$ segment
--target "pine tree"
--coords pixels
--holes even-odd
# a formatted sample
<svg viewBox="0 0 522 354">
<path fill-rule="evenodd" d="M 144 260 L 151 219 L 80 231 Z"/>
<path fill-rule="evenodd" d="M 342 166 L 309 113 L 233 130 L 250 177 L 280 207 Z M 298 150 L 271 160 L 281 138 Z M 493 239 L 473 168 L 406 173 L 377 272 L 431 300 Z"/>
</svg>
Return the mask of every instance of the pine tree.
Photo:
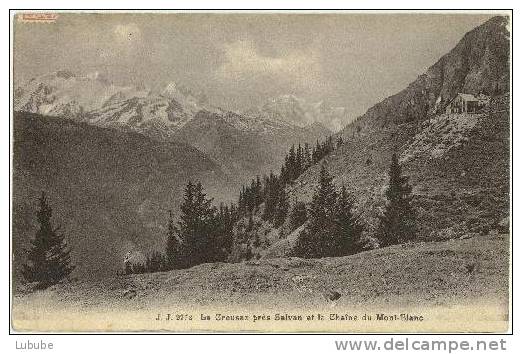
<svg viewBox="0 0 522 354">
<path fill-rule="evenodd" d="M 361 240 L 362 233 L 364 229 L 362 225 L 354 214 L 354 206 L 355 202 L 353 196 L 349 194 L 344 185 L 340 190 L 336 206 L 335 225 L 335 229 L 334 236 L 335 238 L 333 251 L 337 251 L 337 256 L 343 256 L 357 253 L 361 251 L 363 247 Z"/>
<path fill-rule="evenodd" d="M 317 139 L 315 148 L 313 149 L 312 156 L 312 160 L 313 164 L 319 162 L 322 157 L 321 150 L 321 146 L 318 140 Z"/>
<path fill-rule="evenodd" d="M 183 255 L 182 251 L 181 244 L 176 234 L 176 229 L 173 222 L 172 211 L 169 210 L 169 218 L 167 232 L 166 258 L 167 265 L 169 269 L 178 269 L 182 267 L 186 260 L 183 259 Z"/>
<path fill-rule="evenodd" d="M 191 243 L 196 236 L 197 228 L 198 227 L 196 218 L 194 190 L 195 186 L 190 180 L 184 190 L 184 200 L 180 207 L 181 213 L 180 219 L 175 228 L 176 234 L 183 245 L 183 258 L 180 259 L 179 268 L 185 268 L 190 266 L 194 263 L 191 257 L 194 250 L 193 244 L 189 244 L 189 239 Z"/>
<path fill-rule="evenodd" d="M 163 254 L 157 251 L 153 251 L 153 252 L 148 255 L 147 255 L 145 264 L 144 271 L 150 273 L 162 271 L 168 269 L 166 259 Z"/>
<path fill-rule="evenodd" d="M 284 222 L 288 213 L 289 206 L 288 195 L 284 187 L 282 187 L 279 192 L 277 196 L 277 204 L 274 217 L 273 220 L 274 226 L 277 227 L 281 226 Z"/>
<path fill-rule="evenodd" d="M 303 162 L 304 158 L 303 149 L 301 145 L 302 144 L 299 144 L 297 150 L 296 157 L 296 161 L 295 174 L 294 179 L 296 179 L 300 176 L 303 171 Z"/>
<path fill-rule="evenodd" d="M 336 213 L 337 192 L 333 183 L 333 177 L 328 173 L 325 163 L 321 168 L 319 179 L 319 185 L 314 194 L 309 211 L 309 222 L 299 237 L 293 252 L 298 256 L 306 258 L 317 258 L 330 256 L 334 247 L 333 237 L 335 223 L 334 220 Z"/>
<path fill-rule="evenodd" d="M 220 258 L 221 251 L 220 244 L 218 218 L 216 217 L 217 209 L 212 206 L 212 199 L 207 198 L 202 186 L 199 182 L 195 184 L 189 182 L 185 188 L 184 201 L 180 207 L 181 211 L 181 216 L 176 229 L 177 236 L 181 240 L 183 257 L 184 261 L 181 267 L 188 267 L 199 264 L 209 262 L 213 262 Z"/>
<path fill-rule="evenodd" d="M 238 207 L 241 214 L 242 212 L 243 214 L 245 205 L 244 200 L 244 185 L 241 190 L 240 190 L 238 202 Z"/>
<path fill-rule="evenodd" d="M 306 203 L 305 203 L 301 201 L 295 203 L 291 213 L 290 216 L 290 224 L 293 231 L 302 225 L 307 221 L 307 208 Z"/>
<path fill-rule="evenodd" d="M 386 191 L 387 203 L 384 211 L 380 218 L 380 223 L 377 234 L 379 242 L 382 247 L 405 242 L 412 240 L 415 236 L 416 227 L 415 216 L 415 211 L 412 205 L 412 188 L 409 184 L 408 177 L 402 175 L 401 167 L 398 161 L 397 155 L 393 153 L 389 173 L 389 185 Z"/>
<path fill-rule="evenodd" d="M 222 204 L 218 215 L 217 232 L 216 246 L 217 252 L 217 261 L 225 261 L 229 254 L 231 250 L 233 239 L 233 231 L 234 225 L 237 220 L 234 210 L 236 209 L 233 204 L 229 207 Z"/>
<path fill-rule="evenodd" d="M 276 215 L 276 211 L 278 200 L 278 196 L 280 189 L 280 185 L 281 183 L 277 176 L 271 172 L 268 178 L 266 179 L 265 184 L 264 198 L 265 206 L 263 216 L 262 216 L 264 220 L 273 220 L 275 213 Z"/>
<path fill-rule="evenodd" d="M 256 176 L 256 177 L 255 181 L 253 178 L 252 182 L 252 186 L 253 202 L 254 208 L 257 208 L 262 203 L 263 199 L 263 193 L 261 180 L 259 176 Z"/>
<path fill-rule="evenodd" d="M 190 228 L 184 239 L 191 265 L 194 265 L 213 261 L 216 256 L 216 247 L 214 235 L 215 225 L 215 208 L 212 207 L 212 199 L 207 199 L 200 181 L 193 186 L 193 197 L 192 202 L 187 204 L 186 212 L 189 211 Z"/>
<path fill-rule="evenodd" d="M 310 167 L 311 163 L 311 156 L 310 147 L 308 143 L 305 143 L 304 150 L 304 170 L 305 170 Z"/>
<path fill-rule="evenodd" d="M 59 233 L 59 227 L 55 228 L 51 225 L 52 210 L 48 203 L 45 192 L 42 192 L 39 202 L 39 209 L 36 215 L 40 226 L 33 240 L 31 240 L 31 246 L 27 256 L 29 263 L 23 266 L 22 274 L 27 282 L 38 282 L 38 288 L 46 288 L 59 282 L 63 279 L 68 277 L 75 267 L 71 265 L 70 256 L 70 252 L 63 234 Z"/>
<path fill-rule="evenodd" d="M 289 152 L 288 159 L 288 181 L 286 182 L 291 182 L 295 180 L 297 175 L 297 157 L 296 152 L 295 145 L 292 145 Z"/>
<path fill-rule="evenodd" d="M 190 180 L 184 189 L 184 198 L 183 202 L 180 206 L 181 215 L 176 227 L 175 228 L 176 235 L 180 243 L 180 247 L 179 248 L 183 256 L 176 261 L 175 261 L 177 268 L 186 268 L 191 266 L 193 262 L 191 258 L 194 250 L 191 243 L 189 246 L 189 240 L 192 241 L 195 237 L 198 225 L 197 225 L 195 205 L 195 186 Z"/>
<path fill-rule="evenodd" d="M 285 160 L 282 166 L 281 167 L 279 178 L 281 182 L 281 183 L 286 184 L 289 182 L 289 171 L 288 167 L 289 163 L 288 156 L 287 154 L 285 157 Z"/>
</svg>

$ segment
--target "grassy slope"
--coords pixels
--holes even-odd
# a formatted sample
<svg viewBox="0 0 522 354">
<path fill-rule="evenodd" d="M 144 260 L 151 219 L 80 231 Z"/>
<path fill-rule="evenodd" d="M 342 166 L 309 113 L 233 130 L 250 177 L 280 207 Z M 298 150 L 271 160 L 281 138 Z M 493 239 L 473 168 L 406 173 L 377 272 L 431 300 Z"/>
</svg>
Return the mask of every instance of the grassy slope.
<svg viewBox="0 0 522 354">
<path fill-rule="evenodd" d="M 374 250 L 347 257 L 310 260 L 295 258 L 278 258 L 232 264 L 205 264 L 186 270 L 108 278 L 100 281 L 79 281 L 55 286 L 47 290 L 33 293 L 22 290 L 14 297 L 14 319 L 24 320 L 26 325 L 49 311 L 59 323 L 60 312 L 53 312 L 60 308 L 63 314 L 79 311 L 85 315 L 110 311 L 137 314 L 155 314 L 162 309 L 181 311 L 192 309 L 199 311 L 203 308 L 249 309 L 278 310 L 290 308 L 295 311 L 313 311 L 320 308 L 330 308 L 341 313 L 347 309 L 402 308 L 447 308 L 460 304 L 468 305 L 485 302 L 499 309 L 498 316 L 506 316 L 509 297 L 509 235 L 492 234 L 487 236 L 439 242 L 419 243 Z M 334 290 L 342 296 L 336 301 L 329 300 L 329 295 Z M 100 324 L 107 319 L 99 318 Z"/>
<path fill-rule="evenodd" d="M 483 233 L 498 227 L 498 223 L 509 215 L 509 184 L 510 164 L 509 142 L 510 136 L 509 113 L 504 106 L 501 111 L 484 114 L 477 118 L 477 123 L 462 133 L 463 137 L 456 146 L 448 146 L 441 156 L 431 156 L 436 147 L 454 143 L 455 139 L 445 140 L 444 131 L 434 130 L 433 123 L 406 123 L 386 128 L 368 127 L 359 132 L 349 126 L 344 133 L 345 144 L 324 160 L 337 185 L 344 184 L 357 198 L 360 212 L 368 224 L 370 235 L 377 222 L 377 215 L 385 200 L 384 192 L 388 181 L 387 175 L 392 152 L 397 151 L 401 157 L 415 148 L 421 152 L 403 163 L 403 172 L 410 177 L 415 197 L 414 202 L 419 214 L 419 238 L 424 239 L 436 239 L 458 237 L 467 233 Z M 317 181 L 320 166 L 316 165 L 304 173 L 290 189 L 290 200 L 310 201 Z M 457 122 L 449 120 L 443 129 L 457 129 Z M 422 140 L 422 144 L 433 144 L 428 146 L 418 146 L 419 137 L 427 134 L 429 139 Z"/>
</svg>

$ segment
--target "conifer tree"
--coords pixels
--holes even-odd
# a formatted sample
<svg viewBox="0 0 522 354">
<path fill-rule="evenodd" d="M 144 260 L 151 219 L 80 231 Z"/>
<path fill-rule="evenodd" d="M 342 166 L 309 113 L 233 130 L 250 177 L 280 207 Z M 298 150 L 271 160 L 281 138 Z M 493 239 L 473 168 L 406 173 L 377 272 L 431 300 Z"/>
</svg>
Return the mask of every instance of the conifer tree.
<svg viewBox="0 0 522 354">
<path fill-rule="evenodd" d="M 255 208 L 257 208 L 262 203 L 263 199 L 263 193 L 261 180 L 259 176 L 256 176 L 256 180 L 252 180 L 253 198 L 253 203 Z"/>
<path fill-rule="evenodd" d="M 144 268 L 144 272 L 148 272 L 150 273 L 162 271 L 168 269 L 166 260 L 164 255 L 157 251 L 153 251 L 153 252 L 148 255 L 147 255 Z"/>
<path fill-rule="evenodd" d="M 262 216 L 264 220 L 272 220 L 276 212 L 277 205 L 278 199 L 278 195 L 280 188 L 280 180 L 271 172 L 269 176 L 265 182 L 265 188 L 264 197 L 265 207 L 264 212 Z"/>
<path fill-rule="evenodd" d="M 312 161 L 314 164 L 318 162 L 319 162 L 322 157 L 321 154 L 321 146 L 318 140 L 316 141 L 316 145 L 313 151 L 312 156 Z"/>
<path fill-rule="evenodd" d="M 59 282 L 63 279 L 68 277 L 75 267 L 71 265 L 70 256 L 70 252 L 63 234 L 59 233 L 59 227 L 55 228 L 51 224 L 52 210 L 48 203 L 45 192 L 42 192 L 39 202 L 39 209 L 36 214 L 39 224 L 39 228 L 33 240 L 31 240 L 31 247 L 28 251 L 27 257 L 29 262 L 23 266 L 22 274 L 26 281 L 31 282 L 37 282 L 38 288 L 46 288 Z"/>
<path fill-rule="evenodd" d="M 311 163 L 311 156 L 310 147 L 308 143 L 305 143 L 304 150 L 304 170 L 305 170 L 310 167 Z"/>
<path fill-rule="evenodd" d="M 212 200 L 207 199 L 200 182 L 194 184 L 190 181 L 185 188 L 184 201 L 180 207 L 181 211 L 181 216 L 175 231 L 181 241 L 185 261 L 182 267 L 188 267 L 206 262 L 212 262 L 216 254 L 215 241 L 213 230 L 215 232 L 215 208 L 211 206 Z"/>
<path fill-rule="evenodd" d="M 330 256 L 335 244 L 333 241 L 334 224 L 334 220 L 336 213 L 337 192 L 333 183 L 333 177 L 328 173 L 325 163 L 321 168 L 319 179 L 319 185 L 316 189 L 309 210 L 309 222 L 299 237 L 293 252 L 298 256 L 306 258 L 317 258 Z"/>
<path fill-rule="evenodd" d="M 281 167 L 281 170 L 279 176 L 280 181 L 284 184 L 288 183 L 288 171 L 287 167 L 288 163 L 288 154 L 285 158 L 285 161 Z"/>
<path fill-rule="evenodd" d="M 292 145 L 289 152 L 288 159 L 288 165 L 287 169 L 289 170 L 287 183 L 288 182 L 292 182 L 296 178 L 297 172 L 297 158 L 295 146 L 296 145 Z"/>
<path fill-rule="evenodd" d="M 397 155 L 393 153 L 389 173 L 389 184 L 386 193 L 387 203 L 384 211 L 380 218 L 380 223 L 377 234 L 379 242 L 382 247 L 405 242 L 412 240 L 415 236 L 416 227 L 415 216 L 415 211 L 412 205 L 412 188 L 409 184 L 407 176 L 403 176 Z"/>
<path fill-rule="evenodd" d="M 229 207 L 221 203 L 219 211 L 216 215 L 215 230 L 215 235 L 212 242 L 215 244 L 214 249 L 215 249 L 214 260 L 217 261 L 225 261 L 230 253 L 232 245 L 233 239 L 233 230 L 234 224 L 236 220 L 234 214 L 234 206 Z"/>
<path fill-rule="evenodd" d="M 187 242 L 192 255 L 191 257 L 196 264 L 215 261 L 214 260 L 216 256 L 215 227 L 215 209 L 212 205 L 212 199 L 207 198 L 203 190 L 202 184 L 199 182 L 195 184 L 194 202 L 195 209 L 195 231 L 192 235 L 193 237 L 188 239 Z"/>
<path fill-rule="evenodd" d="M 295 178 L 293 179 L 297 179 L 300 176 L 303 171 L 303 163 L 304 155 L 302 146 L 299 144 L 297 149 L 296 158 Z"/>
<path fill-rule="evenodd" d="M 290 223 L 292 230 L 294 230 L 304 224 L 307 220 L 307 207 L 305 202 L 299 201 L 294 204 L 290 217 Z"/>
<path fill-rule="evenodd" d="M 277 204 L 273 222 L 274 222 L 274 226 L 277 227 L 281 226 L 284 222 L 288 213 L 289 206 L 288 195 L 284 187 L 282 187 L 278 193 L 277 198 Z"/>
<path fill-rule="evenodd" d="M 337 251 L 337 256 L 343 256 L 357 253 L 361 251 L 363 247 L 361 240 L 362 233 L 364 229 L 362 225 L 354 214 L 354 206 L 355 202 L 353 196 L 349 194 L 344 185 L 340 190 L 336 206 L 335 225 L 335 230 L 333 235 L 335 239 L 333 251 Z"/>
<path fill-rule="evenodd" d="M 169 210 L 169 217 L 167 231 L 166 261 L 169 269 L 178 269 L 182 267 L 186 260 L 183 259 L 183 255 L 182 251 L 181 244 L 176 234 L 176 229 L 174 225 L 172 214 L 172 210 Z"/>
<path fill-rule="evenodd" d="M 245 204 L 244 201 L 244 187 L 243 185 L 241 190 L 240 190 L 238 202 L 238 207 L 240 212 L 243 213 L 244 211 Z"/>
</svg>

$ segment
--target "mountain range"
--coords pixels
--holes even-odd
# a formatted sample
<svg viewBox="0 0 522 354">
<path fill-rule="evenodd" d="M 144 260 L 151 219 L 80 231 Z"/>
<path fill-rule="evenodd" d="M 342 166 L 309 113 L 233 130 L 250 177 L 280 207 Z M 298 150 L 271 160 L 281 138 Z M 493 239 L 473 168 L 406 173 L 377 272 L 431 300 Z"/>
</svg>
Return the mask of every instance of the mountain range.
<svg viewBox="0 0 522 354">
<path fill-rule="evenodd" d="M 251 116 L 274 120 L 280 120 L 289 122 L 298 126 L 304 127 L 312 125 L 325 124 L 333 130 L 338 130 L 346 125 L 350 117 L 348 115 L 345 107 L 332 107 L 323 101 L 315 102 L 310 102 L 293 95 L 283 95 L 269 100 L 261 106 L 251 108 L 245 111 L 244 114 Z"/>
<path fill-rule="evenodd" d="M 182 187 L 189 179 L 200 179 L 217 202 L 235 199 L 239 186 L 254 175 L 278 171 L 290 144 L 311 142 L 332 133 L 319 122 L 326 120 L 348 121 L 344 109 L 320 103 L 310 103 L 288 94 L 242 112 L 233 112 L 210 105 L 206 96 L 172 83 L 158 92 L 140 87 L 115 86 L 100 75 L 81 76 L 68 72 L 55 72 L 32 80 L 15 90 L 14 143 L 13 182 L 13 233 L 15 256 L 21 257 L 23 248 L 34 229 L 34 204 L 41 190 L 47 189 L 68 234 L 75 235 L 72 243 L 84 274 L 103 274 L 121 268 L 121 255 L 131 249 L 160 248 L 164 241 L 165 215 L 169 209 L 177 210 L 182 194 Z M 375 105 L 336 134 L 345 142 L 319 163 L 307 169 L 288 189 L 290 202 L 310 201 L 316 185 L 321 164 L 326 164 L 337 185 L 345 185 L 357 200 L 358 212 L 368 226 L 367 237 L 371 238 L 384 202 L 391 154 L 396 152 L 413 187 L 414 204 L 418 212 L 419 240 L 429 241 L 487 234 L 505 226 L 509 214 L 510 148 L 510 36 L 507 17 L 494 17 L 465 35 L 457 45 L 403 90 Z M 444 109 L 457 93 L 484 94 L 491 98 L 487 108 L 478 114 L 447 114 Z M 282 235 L 276 230 L 267 230 L 264 235 L 274 235 L 264 254 L 278 254 L 278 247 L 292 243 L 297 235 Z"/>
<path fill-rule="evenodd" d="M 257 117 L 233 112 L 211 106 L 203 93 L 194 93 L 186 87 L 171 83 L 158 92 L 141 87 L 115 85 L 98 73 L 81 75 L 66 71 L 58 71 L 35 78 L 15 89 L 14 104 L 13 223 L 15 257 L 21 258 L 34 229 L 35 202 L 41 191 L 47 191 L 57 219 L 70 239 L 74 257 L 79 264 L 77 275 L 103 276 L 120 270 L 124 253 L 136 250 L 142 252 L 163 249 L 167 210 L 178 213 L 184 187 L 189 180 L 202 182 L 207 193 L 218 203 L 235 201 L 241 185 L 256 175 L 278 169 L 291 143 L 315 142 L 331 132 L 319 123 L 299 126 L 288 122 L 282 117 Z"/>
<path fill-rule="evenodd" d="M 287 101 L 287 110 L 280 104 L 271 112 L 267 106 L 260 114 L 237 113 L 210 105 L 204 92 L 194 93 L 185 86 L 170 83 L 160 90 L 152 90 L 141 87 L 115 85 L 98 73 L 81 75 L 66 71 L 58 71 L 35 78 L 15 89 L 14 102 L 15 111 L 27 112 L 62 117 L 102 127 L 116 128 L 120 130 L 138 132 L 159 141 L 182 141 L 199 149 L 217 161 L 229 174 L 237 176 L 239 180 L 246 180 L 254 175 L 278 168 L 289 145 L 310 142 L 323 138 L 331 133 L 321 122 L 312 120 L 305 111 L 295 111 L 291 114 L 296 101 Z M 299 101 L 301 106 L 305 106 L 304 101 Z"/>
</svg>

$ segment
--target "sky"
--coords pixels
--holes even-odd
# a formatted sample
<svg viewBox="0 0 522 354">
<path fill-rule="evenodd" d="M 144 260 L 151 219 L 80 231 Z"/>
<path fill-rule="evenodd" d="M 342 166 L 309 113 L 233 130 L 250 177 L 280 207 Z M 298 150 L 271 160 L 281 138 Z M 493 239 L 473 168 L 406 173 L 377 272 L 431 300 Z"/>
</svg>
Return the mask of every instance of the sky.
<svg viewBox="0 0 522 354">
<path fill-rule="evenodd" d="M 231 110 L 242 110 L 261 105 L 269 99 L 285 94 L 292 94 L 313 102 L 322 101 L 333 106 L 346 107 L 349 120 L 356 118 L 377 102 L 401 90 L 456 45 L 465 33 L 491 18 L 493 14 L 380 14 L 376 13 L 270 14 L 203 14 L 146 14 L 142 13 L 82 14 L 61 13 L 55 23 L 27 23 L 14 20 L 14 75 L 17 85 L 34 77 L 58 70 L 69 70 L 82 74 L 99 72 L 117 85 L 131 84 L 160 89 L 172 81 L 206 93 L 212 104 Z"/>
</svg>

